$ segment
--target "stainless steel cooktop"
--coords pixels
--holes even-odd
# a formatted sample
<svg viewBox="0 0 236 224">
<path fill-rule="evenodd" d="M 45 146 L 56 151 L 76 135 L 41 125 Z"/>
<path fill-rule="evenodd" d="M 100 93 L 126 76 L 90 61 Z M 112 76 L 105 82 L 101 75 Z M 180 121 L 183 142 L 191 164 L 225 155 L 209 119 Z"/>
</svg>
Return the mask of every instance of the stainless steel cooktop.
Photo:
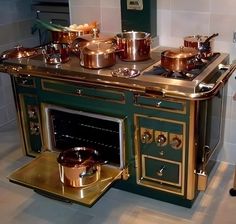
<svg viewBox="0 0 236 224">
<path fill-rule="evenodd" d="M 71 81 L 79 81 L 119 88 L 127 88 L 134 91 L 137 90 L 152 94 L 156 94 L 164 96 L 174 96 L 180 98 L 194 99 L 203 97 L 202 92 L 207 92 L 212 89 L 215 91 L 221 85 L 222 81 L 229 77 L 229 69 L 219 69 L 220 66 L 228 64 L 230 55 L 223 53 L 214 54 L 214 58 L 208 63 L 203 65 L 198 75 L 184 74 L 188 79 L 182 77 L 162 75 L 153 74 L 153 71 L 160 65 L 161 53 L 159 50 L 151 52 L 151 58 L 145 61 L 135 62 L 128 62 L 122 61 L 117 58 L 117 63 L 111 67 L 100 69 L 89 69 L 81 67 L 78 58 L 72 55 L 69 62 L 59 65 L 49 65 L 44 63 L 42 56 L 32 57 L 34 58 L 8 60 L 4 62 L 5 70 L 7 73 L 20 74 L 27 74 L 33 76 L 45 77 L 51 79 L 57 79 Z M 139 72 L 138 75 L 133 75 L 132 77 L 119 75 L 114 75 L 114 71 L 122 68 L 131 69 Z"/>
</svg>

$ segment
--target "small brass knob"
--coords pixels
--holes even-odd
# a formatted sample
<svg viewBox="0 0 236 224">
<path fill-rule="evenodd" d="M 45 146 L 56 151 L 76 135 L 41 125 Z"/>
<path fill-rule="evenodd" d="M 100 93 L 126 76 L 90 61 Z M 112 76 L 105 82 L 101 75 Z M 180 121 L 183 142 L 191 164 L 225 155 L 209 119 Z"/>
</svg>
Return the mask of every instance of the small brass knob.
<svg viewBox="0 0 236 224">
<path fill-rule="evenodd" d="M 171 147 L 175 149 L 179 149 L 181 145 L 182 141 L 181 143 L 181 139 L 176 136 L 176 137 L 173 138 L 170 143 Z"/>
<path fill-rule="evenodd" d="M 162 146 L 166 141 L 167 140 L 165 135 L 161 134 L 159 135 L 158 135 L 156 139 L 156 143 L 158 146 Z"/>
<path fill-rule="evenodd" d="M 151 141 L 152 137 L 151 133 L 149 131 L 145 131 L 142 135 L 141 138 L 141 142 L 144 143 L 149 143 Z"/>
</svg>

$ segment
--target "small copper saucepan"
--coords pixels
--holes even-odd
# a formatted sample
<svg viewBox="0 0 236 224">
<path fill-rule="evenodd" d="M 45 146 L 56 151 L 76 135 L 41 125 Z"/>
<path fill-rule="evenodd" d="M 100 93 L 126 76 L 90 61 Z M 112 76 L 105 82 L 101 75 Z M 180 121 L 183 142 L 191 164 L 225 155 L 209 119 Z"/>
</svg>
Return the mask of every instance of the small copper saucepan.
<svg viewBox="0 0 236 224">
<path fill-rule="evenodd" d="M 199 51 L 199 55 L 203 58 L 206 58 L 212 55 L 212 50 L 214 37 L 218 36 L 220 34 L 216 33 L 209 36 L 196 35 L 190 36 L 186 36 L 184 39 L 184 45 L 185 47 L 189 47 L 197 49 Z"/>
<path fill-rule="evenodd" d="M 46 64 L 56 64 L 65 63 L 69 61 L 69 45 L 64 43 L 51 43 L 43 47 L 42 53 L 44 57 L 44 60 Z"/>
<path fill-rule="evenodd" d="M 58 165 L 59 165 L 59 169 L 60 179 L 62 183 L 68 186 L 75 187 L 83 187 L 88 186 L 94 183 L 100 179 L 101 171 L 101 166 L 103 162 L 99 161 L 99 156 L 97 151 L 93 149 L 85 147 L 74 147 L 76 148 L 71 148 L 60 153 L 57 159 Z"/>
<path fill-rule="evenodd" d="M 162 67 L 170 71 L 179 72 L 183 72 L 188 71 L 196 67 L 196 64 L 198 53 L 197 49 L 185 47 L 179 47 L 181 48 L 176 48 L 168 50 L 163 51 L 161 54 L 161 63 Z"/>
</svg>

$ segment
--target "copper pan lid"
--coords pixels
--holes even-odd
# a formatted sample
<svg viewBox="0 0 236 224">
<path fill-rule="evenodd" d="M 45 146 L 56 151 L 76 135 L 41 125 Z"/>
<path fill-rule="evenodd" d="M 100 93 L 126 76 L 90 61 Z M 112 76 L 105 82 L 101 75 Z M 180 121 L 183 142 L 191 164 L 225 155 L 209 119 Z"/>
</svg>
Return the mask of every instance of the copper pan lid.
<svg viewBox="0 0 236 224">
<path fill-rule="evenodd" d="M 186 58 L 193 57 L 197 55 L 198 53 L 198 51 L 196 49 L 188 47 L 178 47 L 180 48 L 175 48 L 162 52 L 162 56 L 169 58 L 179 58 L 177 59 Z"/>
<path fill-rule="evenodd" d="M 16 59 L 25 58 L 37 55 L 38 54 L 37 50 L 30 48 L 25 48 L 20 45 L 18 45 L 12 49 L 4 51 L 1 55 L 1 59 L 5 59 L 16 58 Z"/>
</svg>

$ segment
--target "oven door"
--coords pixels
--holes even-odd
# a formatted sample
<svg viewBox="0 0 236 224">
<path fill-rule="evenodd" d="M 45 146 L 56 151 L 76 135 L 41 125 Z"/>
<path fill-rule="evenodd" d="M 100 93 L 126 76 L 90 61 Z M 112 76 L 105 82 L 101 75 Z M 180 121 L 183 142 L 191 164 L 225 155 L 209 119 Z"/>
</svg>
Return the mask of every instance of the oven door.
<svg viewBox="0 0 236 224">
<path fill-rule="evenodd" d="M 33 189 L 37 192 L 49 197 L 66 201 L 79 203 L 90 207 L 103 195 L 116 180 L 128 177 L 125 167 L 125 118 L 112 117 L 99 114 L 95 114 L 42 103 L 41 108 L 42 119 L 41 124 L 47 124 L 42 126 L 41 130 L 43 134 L 43 146 L 45 149 L 40 155 L 29 163 L 17 170 L 8 177 L 10 181 Z M 107 163 L 101 166 L 100 179 L 85 187 L 73 187 L 63 184 L 60 179 L 59 166 L 57 159 L 60 153 L 67 148 L 76 147 L 83 146 L 93 148 L 99 151 L 103 158 Z"/>
</svg>

